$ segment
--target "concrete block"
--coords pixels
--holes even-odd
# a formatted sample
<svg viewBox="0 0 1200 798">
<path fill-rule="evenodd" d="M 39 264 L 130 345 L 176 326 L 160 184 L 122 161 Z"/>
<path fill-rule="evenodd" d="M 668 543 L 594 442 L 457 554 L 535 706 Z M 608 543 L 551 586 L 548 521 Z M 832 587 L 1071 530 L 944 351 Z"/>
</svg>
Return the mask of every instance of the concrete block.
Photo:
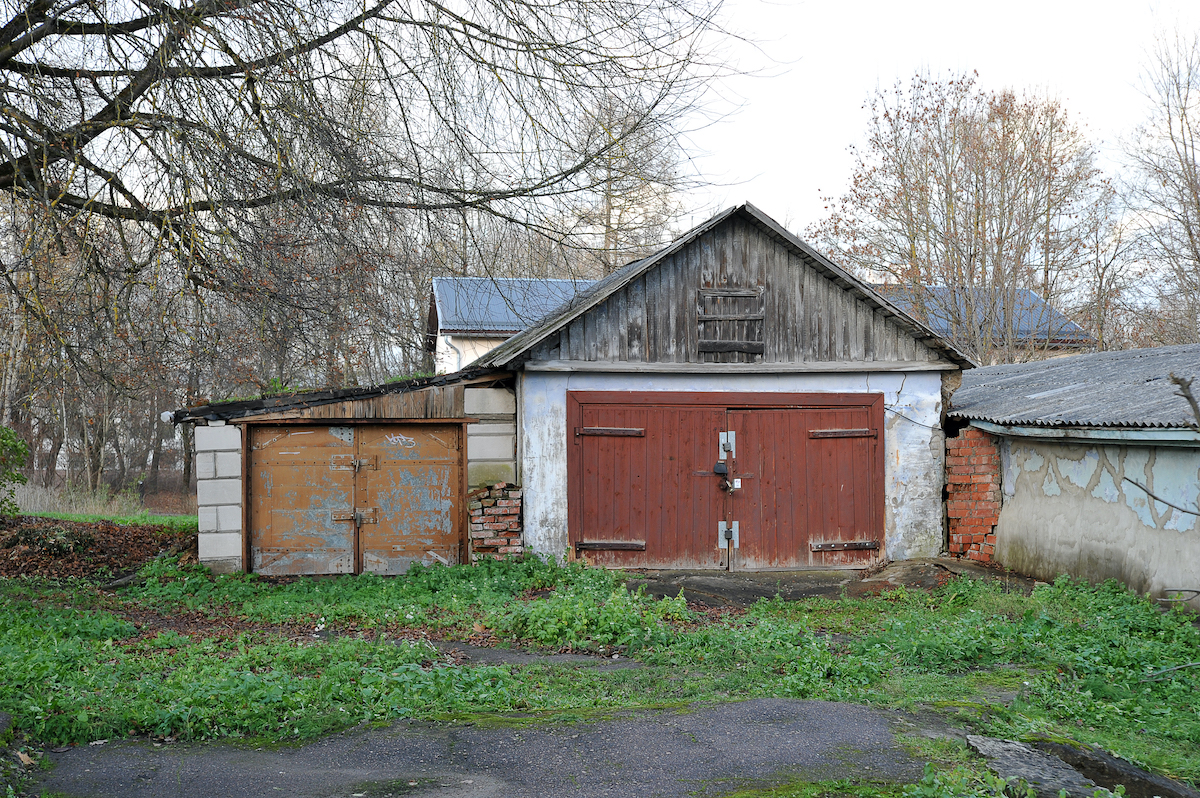
<svg viewBox="0 0 1200 798">
<path fill-rule="evenodd" d="M 242 508 L 237 505 L 216 506 L 217 524 L 219 532 L 236 532 L 240 533 L 242 530 Z"/>
<path fill-rule="evenodd" d="M 467 431 L 468 437 L 496 435 L 516 435 L 516 423 L 476 423 L 467 426 Z"/>
<path fill-rule="evenodd" d="M 236 557 L 240 561 L 242 553 L 242 535 L 236 532 L 231 533 L 221 532 L 219 533 L 203 533 L 198 536 L 198 550 L 200 562 L 205 562 L 211 560 Z"/>
<path fill-rule="evenodd" d="M 242 473 L 241 462 L 241 453 L 240 452 L 219 452 L 215 453 L 215 476 L 219 478 L 240 478 Z"/>
<path fill-rule="evenodd" d="M 214 427 L 210 426 L 198 426 L 195 430 L 195 448 L 197 452 L 205 451 L 240 450 L 241 446 L 241 435 L 240 428 L 233 426 Z"/>
<path fill-rule="evenodd" d="M 469 437 L 467 443 L 467 453 L 468 461 L 475 460 L 511 460 L 515 458 L 515 436 L 503 435 L 499 436 L 487 436 Z"/>
<path fill-rule="evenodd" d="M 515 395 L 508 390 L 499 388 L 466 388 L 464 392 L 464 408 L 467 416 L 497 414 L 515 414 L 516 410 Z"/>
<path fill-rule="evenodd" d="M 211 452 L 198 452 L 195 456 L 195 461 L 197 480 L 211 479 L 217 477 L 215 466 L 215 455 Z"/>
<path fill-rule="evenodd" d="M 227 574 L 240 573 L 243 571 L 242 558 L 240 557 L 224 558 L 202 561 L 214 574 Z"/>
<path fill-rule="evenodd" d="M 242 479 L 212 479 L 197 481 L 197 501 L 200 506 L 240 504 L 242 500 Z"/>
<path fill-rule="evenodd" d="M 216 507 L 199 506 L 198 511 L 198 527 L 200 533 L 219 531 Z"/>
<path fill-rule="evenodd" d="M 471 489 L 485 486 L 489 486 L 498 482 L 516 482 L 516 471 L 514 462 L 469 462 L 467 470 L 468 484 Z"/>
</svg>

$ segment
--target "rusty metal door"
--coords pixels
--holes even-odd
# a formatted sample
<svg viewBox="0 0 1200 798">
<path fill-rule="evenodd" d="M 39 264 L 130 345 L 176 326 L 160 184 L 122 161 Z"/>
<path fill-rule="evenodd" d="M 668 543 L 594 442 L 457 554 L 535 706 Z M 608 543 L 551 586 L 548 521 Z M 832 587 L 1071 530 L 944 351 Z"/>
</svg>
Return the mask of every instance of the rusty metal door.
<svg viewBox="0 0 1200 798">
<path fill-rule="evenodd" d="M 876 521 L 877 491 L 882 490 L 882 470 L 874 467 L 876 434 L 869 407 L 857 407 L 730 410 L 728 416 L 736 447 L 730 468 L 731 490 L 726 508 L 730 527 L 737 523 L 737 545 L 731 549 L 730 569 L 757 570 L 864 565 L 876 558 L 880 540 Z"/>
<path fill-rule="evenodd" d="M 383 574 L 403 574 L 413 562 L 452 564 L 460 563 L 462 473 L 460 468 L 461 428 L 457 425 L 409 425 L 403 426 L 358 426 L 358 455 L 363 465 L 359 472 L 357 495 L 364 497 L 361 504 L 371 512 L 370 521 L 360 526 L 361 570 Z"/>
<path fill-rule="evenodd" d="M 355 528 L 352 522 L 354 513 L 355 451 L 353 427 L 250 427 L 250 493 L 251 569 L 268 575 L 352 573 L 355 565 Z"/>
<path fill-rule="evenodd" d="M 267 575 L 353 573 L 368 571 L 386 574 L 403 573 L 412 562 L 456 564 L 460 559 L 462 504 L 461 429 L 456 425 L 305 426 L 250 427 L 250 540 L 252 570 Z"/>
<path fill-rule="evenodd" d="M 712 468 L 718 457 L 717 440 L 726 420 L 724 408 L 655 406 L 623 404 L 589 404 L 583 408 L 577 423 L 570 431 L 574 466 L 570 502 L 574 550 L 594 564 L 612 567 L 687 568 L 721 568 L 726 566 L 725 551 L 716 546 L 716 532 L 725 499 Z"/>
</svg>

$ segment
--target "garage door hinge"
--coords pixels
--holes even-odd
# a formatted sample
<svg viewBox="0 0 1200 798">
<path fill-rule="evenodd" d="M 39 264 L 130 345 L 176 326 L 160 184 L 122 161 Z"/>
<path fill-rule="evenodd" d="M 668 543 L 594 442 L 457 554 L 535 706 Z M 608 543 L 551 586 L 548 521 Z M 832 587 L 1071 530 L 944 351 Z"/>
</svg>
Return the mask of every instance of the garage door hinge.
<svg viewBox="0 0 1200 798">
<path fill-rule="evenodd" d="M 729 548 L 732 541 L 732 548 L 740 548 L 739 531 L 739 521 L 732 521 L 730 525 L 724 521 L 718 522 L 718 548 L 725 549 Z"/>
</svg>

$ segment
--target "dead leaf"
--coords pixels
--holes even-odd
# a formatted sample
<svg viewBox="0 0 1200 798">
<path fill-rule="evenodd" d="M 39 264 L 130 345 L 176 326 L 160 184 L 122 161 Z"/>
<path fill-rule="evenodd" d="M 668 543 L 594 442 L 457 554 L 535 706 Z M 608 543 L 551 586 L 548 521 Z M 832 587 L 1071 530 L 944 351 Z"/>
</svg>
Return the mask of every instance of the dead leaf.
<svg viewBox="0 0 1200 798">
<path fill-rule="evenodd" d="M 25 765 L 29 766 L 34 764 L 35 760 L 22 751 L 18 751 L 17 755 L 20 761 Z"/>
<path fill-rule="evenodd" d="M 486 627 L 482 624 L 478 622 L 473 623 L 473 631 L 479 634 L 486 632 Z"/>
<path fill-rule="evenodd" d="M 102 739 L 100 740 L 96 740 L 89 743 L 90 746 L 101 746 L 107 743 L 109 741 L 106 739 Z"/>
</svg>

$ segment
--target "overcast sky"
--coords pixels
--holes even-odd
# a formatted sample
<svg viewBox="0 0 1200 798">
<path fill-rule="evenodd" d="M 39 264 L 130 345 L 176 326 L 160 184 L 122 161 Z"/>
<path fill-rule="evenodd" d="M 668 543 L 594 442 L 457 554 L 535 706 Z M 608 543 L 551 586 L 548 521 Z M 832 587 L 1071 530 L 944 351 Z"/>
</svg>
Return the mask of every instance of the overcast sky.
<svg viewBox="0 0 1200 798">
<path fill-rule="evenodd" d="M 986 3 L 943 0 L 907 0 L 847 2 L 726 0 L 727 24 L 758 42 L 765 55 L 749 47 L 737 47 L 734 56 L 744 71 L 761 70 L 762 76 L 730 79 L 720 92 L 743 107 L 729 118 L 691 136 L 694 146 L 707 154 L 697 159 L 697 168 L 708 177 L 728 185 L 689 195 L 695 214 L 687 221 L 698 223 L 716 210 L 748 200 L 797 233 L 824 214 L 821 195 L 842 194 L 853 168 L 847 146 L 861 140 L 869 118 L 862 105 L 877 88 L 909 81 L 918 70 L 937 76 L 976 70 L 981 88 L 1031 90 L 1057 98 L 1108 154 L 1105 165 L 1114 169 L 1121 139 L 1145 116 L 1146 101 L 1140 90 L 1142 65 L 1158 30 L 1200 30 L 1200 2 L 1127 0 L 1095 2 L 1024 0 Z"/>
</svg>

